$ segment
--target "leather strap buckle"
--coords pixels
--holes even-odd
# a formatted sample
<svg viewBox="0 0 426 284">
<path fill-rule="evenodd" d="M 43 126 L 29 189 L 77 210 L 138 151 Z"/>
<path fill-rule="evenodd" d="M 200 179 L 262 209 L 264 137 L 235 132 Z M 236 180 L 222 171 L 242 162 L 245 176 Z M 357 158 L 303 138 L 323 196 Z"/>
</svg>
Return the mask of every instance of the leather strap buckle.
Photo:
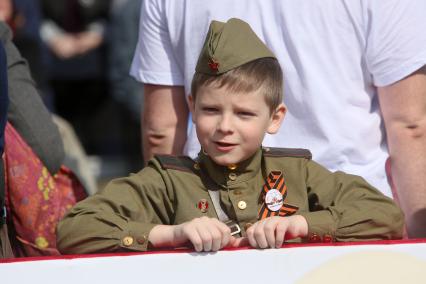
<svg viewBox="0 0 426 284">
<path fill-rule="evenodd" d="M 241 233 L 241 229 L 239 225 L 235 222 L 231 220 L 226 221 L 225 223 L 231 230 L 231 236 L 233 236 L 237 234 Z"/>
</svg>

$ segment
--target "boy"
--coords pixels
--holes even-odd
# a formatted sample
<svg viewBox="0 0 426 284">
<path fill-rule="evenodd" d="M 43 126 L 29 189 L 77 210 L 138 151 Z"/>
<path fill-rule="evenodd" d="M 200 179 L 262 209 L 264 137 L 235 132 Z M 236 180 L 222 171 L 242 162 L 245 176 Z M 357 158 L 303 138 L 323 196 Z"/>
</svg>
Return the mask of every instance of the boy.
<svg viewBox="0 0 426 284">
<path fill-rule="evenodd" d="M 249 244 L 255 248 L 281 247 L 284 240 L 321 242 L 368 240 L 401 238 L 404 217 L 398 207 L 359 177 L 338 172 L 332 173 L 312 161 L 309 151 L 301 149 L 276 149 L 260 148 L 265 133 L 273 134 L 279 129 L 287 109 L 282 103 L 282 71 L 275 57 L 257 37 L 247 24 L 237 19 L 232 19 L 225 23 L 212 21 L 202 52 L 199 58 L 192 85 L 191 110 L 202 150 L 196 162 L 187 157 L 157 156 L 138 174 L 111 182 L 102 192 L 83 201 L 74 207 L 58 226 L 58 248 L 64 253 L 85 253 L 130 250 L 144 251 L 151 248 L 193 246 L 196 251 L 216 251 L 224 247 Z"/>
</svg>

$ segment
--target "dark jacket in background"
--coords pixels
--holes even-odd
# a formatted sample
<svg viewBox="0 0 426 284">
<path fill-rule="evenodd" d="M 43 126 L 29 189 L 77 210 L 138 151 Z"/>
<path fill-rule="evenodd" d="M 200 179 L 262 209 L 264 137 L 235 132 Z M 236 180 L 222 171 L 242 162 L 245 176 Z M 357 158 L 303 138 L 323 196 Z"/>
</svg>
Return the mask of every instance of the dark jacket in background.
<svg viewBox="0 0 426 284">
<path fill-rule="evenodd" d="M 65 32 L 70 33 L 78 33 L 86 31 L 90 29 L 91 25 L 96 24 L 105 26 L 109 15 L 110 4 L 111 0 L 94 0 L 90 1 L 68 0 L 41 0 L 41 8 L 43 21 L 51 21 L 57 26 Z M 48 52 L 47 64 L 50 79 L 74 80 L 85 79 L 90 79 L 102 77 L 106 77 L 106 57 L 105 44 L 90 51 L 85 54 L 67 59 L 61 59 L 55 56 L 52 52 Z"/>
</svg>

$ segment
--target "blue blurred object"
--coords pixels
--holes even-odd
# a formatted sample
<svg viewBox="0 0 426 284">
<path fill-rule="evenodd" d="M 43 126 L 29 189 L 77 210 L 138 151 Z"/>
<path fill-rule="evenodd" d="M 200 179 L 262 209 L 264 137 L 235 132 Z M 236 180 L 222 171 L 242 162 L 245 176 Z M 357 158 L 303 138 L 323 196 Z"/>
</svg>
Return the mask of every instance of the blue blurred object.
<svg viewBox="0 0 426 284">
<path fill-rule="evenodd" d="M 40 0 L 13 0 L 14 6 L 15 21 L 13 41 L 21 54 L 28 62 L 32 77 L 36 83 L 43 100 L 49 109 L 52 109 L 51 99 L 49 96 L 46 80 L 46 74 L 45 74 L 42 62 L 46 60 L 45 51 L 43 48 L 40 35 L 41 15 Z"/>
<path fill-rule="evenodd" d="M 130 111 L 132 116 L 135 121 L 140 122 L 140 115 L 143 92 L 142 84 L 129 75 L 129 72 L 138 38 L 140 12 L 142 0 L 116 0 L 111 10 L 110 22 L 108 35 L 109 45 L 109 52 L 108 56 L 109 62 L 109 75 L 111 90 L 111 94 L 115 99 L 121 103 Z"/>
<path fill-rule="evenodd" d="M 14 36 L 21 36 L 39 41 L 40 41 L 39 29 L 40 25 L 41 18 L 40 5 L 39 0 L 13 0 L 14 6 L 15 11 L 16 10 L 17 14 L 22 16 L 23 20 L 19 28 L 16 32 L 18 33 Z"/>
</svg>

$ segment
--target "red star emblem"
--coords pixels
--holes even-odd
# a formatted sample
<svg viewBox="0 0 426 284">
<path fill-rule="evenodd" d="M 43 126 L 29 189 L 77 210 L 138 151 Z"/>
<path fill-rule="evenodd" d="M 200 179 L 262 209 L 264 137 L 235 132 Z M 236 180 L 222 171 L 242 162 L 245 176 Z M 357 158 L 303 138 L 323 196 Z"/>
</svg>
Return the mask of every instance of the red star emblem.
<svg viewBox="0 0 426 284">
<path fill-rule="evenodd" d="M 219 63 L 217 62 L 216 62 L 212 57 L 208 63 L 209 66 L 211 70 L 217 72 L 219 67 Z"/>
</svg>

